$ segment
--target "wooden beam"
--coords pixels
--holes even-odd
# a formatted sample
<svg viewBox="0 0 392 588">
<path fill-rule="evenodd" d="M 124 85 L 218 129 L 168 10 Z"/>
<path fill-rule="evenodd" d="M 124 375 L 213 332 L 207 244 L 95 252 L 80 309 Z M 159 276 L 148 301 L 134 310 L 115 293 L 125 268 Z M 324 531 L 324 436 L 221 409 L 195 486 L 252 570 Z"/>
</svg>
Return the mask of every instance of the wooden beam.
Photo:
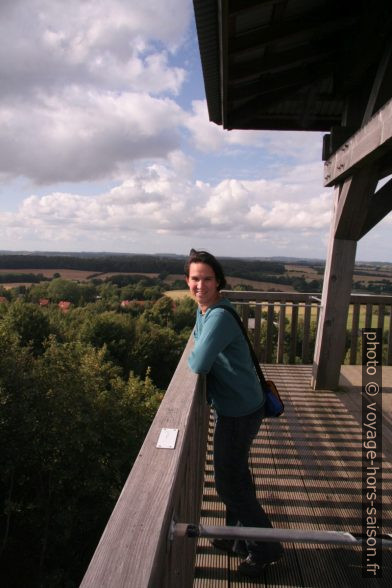
<svg viewBox="0 0 392 588">
<path fill-rule="evenodd" d="M 366 234 L 379 222 L 392 210 L 392 179 L 375 193 L 370 202 L 369 206 L 362 230 L 358 238 L 360 239 Z"/>
<path fill-rule="evenodd" d="M 318 64 L 305 64 L 300 66 L 282 71 L 261 76 L 249 82 L 239 83 L 235 80 L 228 88 L 230 100 L 243 100 L 256 95 L 258 100 L 269 94 L 288 89 L 293 87 L 296 89 L 305 85 L 311 86 L 319 77 L 327 75 L 329 67 Z M 287 93 L 284 97 L 287 98 Z"/>
<path fill-rule="evenodd" d="M 388 176 L 392 175 L 392 159 L 390 155 L 390 153 L 387 153 L 385 157 L 380 160 L 379 165 L 379 179 L 381 180 L 387 177 Z"/>
<path fill-rule="evenodd" d="M 313 365 L 312 384 L 315 389 L 336 389 L 338 385 L 341 365 L 343 363 L 346 339 L 346 327 L 356 250 L 357 241 L 334 239 L 331 244 L 332 249 L 329 258 L 324 281 L 320 316 Z"/>
<path fill-rule="evenodd" d="M 354 170 L 377 161 L 381 159 L 385 153 L 392 152 L 392 98 L 373 116 L 371 120 L 346 142 L 324 165 L 324 186 L 332 186 L 342 181 L 349 176 L 353 174 Z"/>
<path fill-rule="evenodd" d="M 287 100 L 296 101 L 302 103 L 307 94 L 303 90 L 302 80 L 291 76 L 291 85 L 289 85 L 289 78 L 286 79 L 287 84 L 284 88 L 284 92 L 282 94 L 283 86 L 274 87 L 266 86 L 261 89 L 262 94 L 256 94 L 252 95 L 250 100 L 242 101 L 239 106 L 231 109 L 228 128 L 243 128 L 254 129 L 261 128 L 258 124 L 257 114 L 260 110 L 264 114 L 265 109 L 271 104 L 276 108 L 277 103 Z M 327 73 L 318 68 L 317 72 L 313 70 L 312 81 L 314 85 L 319 78 L 321 83 L 325 80 Z M 281 115 L 278 115 L 279 121 L 279 129 L 283 130 L 283 124 L 281 124 Z M 332 125 L 338 122 L 336 118 L 329 121 Z M 301 108 L 296 117 L 301 117 Z M 311 129 L 314 130 L 325 130 L 325 128 Z M 300 130 L 305 127 L 297 126 Z M 277 129 L 274 124 L 272 128 Z M 251 124 L 255 124 L 252 128 Z"/>
<path fill-rule="evenodd" d="M 335 228 L 335 233 L 334 237 L 339 239 L 358 240 L 365 222 L 371 202 L 371 198 L 376 188 L 378 181 L 378 174 L 376 168 L 370 167 L 357 170 L 353 176 L 346 178 L 341 189 L 336 213 Z"/>
<path fill-rule="evenodd" d="M 381 89 L 383 87 L 388 69 L 390 65 L 391 59 L 392 46 L 388 44 L 385 49 L 382 57 L 380 61 L 370 94 L 367 106 L 361 126 L 363 126 L 368 123 L 374 113 L 376 109 L 376 105 L 380 95 Z M 388 95 L 390 97 L 390 87 Z"/>
<path fill-rule="evenodd" d="M 286 4 L 288 0 L 231 0 L 230 5 L 230 15 L 237 16 L 244 12 L 249 12 L 250 10 L 260 8 L 261 5 L 266 8 L 271 8 L 278 4 Z"/>
<path fill-rule="evenodd" d="M 320 314 L 314 353 L 312 376 L 312 386 L 317 389 L 335 389 L 338 385 L 341 365 L 343 360 L 345 346 L 347 317 L 352 284 L 352 278 L 355 264 L 356 240 L 344 240 L 335 238 L 335 227 L 337 215 L 339 210 L 339 201 L 342 196 L 343 186 L 335 187 L 334 202 L 334 215 L 330 230 L 330 235 L 323 286 Z"/>
<path fill-rule="evenodd" d="M 230 54 L 237 54 L 262 48 L 269 44 L 284 40 L 286 43 L 288 40 L 300 44 L 310 42 L 312 39 L 329 36 L 333 37 L 338 31 L 344 31 L 346 35 L 349 29 L 355 27 L 358 19 L 354 16 L 349 16 L 337 18 L 330 14 L 324 18 L 320 17 L 319 9 L 289 20 L 280 20 L 273 24 L 266 23 L 266 25 L 256 27 L 243 35 L 233 38 L 230 44 Z"/>
<path fill-rule="evenodd" d="M 257 116 L 257 114 L 253 114 L 250 118 L 230 117 L 230 128 L 249 130 L 261 129 L 262 130 L 276 130 L 276 121 L 271 115 L 268 119 L 264 116 Z M 306 131 L 315 131 L 322 132 L 333 125 L 338 123 L 340 119 L 339 115 L 329 114 L 331 115 L 326 114 L 322 119 L 316 114 L 308 124 Z M 279 115 L 275 118 L 279 118 L 279 128 L 281 131 L 286 130 L 292 131 L 294 130 L 303 131 L 304 128 L 299 114 L 293 115 L 288 115 L 284 118 Z"/>
<path fill-rule="evenodd" d="M 237 81 L 254 78 L 269 73 L 275 73 L 278 71 L 283 71 L 293 67 L 303 66 L 312 63 L 329 60 L 333 59 L 337 49 L 333 47 L 323 47 L 316 44 L 312 45 L 307 44 L 290 50 L 251 58 L 245 61 L 238 62 L 233 63 L 233 56 L 231 56 L 231 62 L 229 67 L 230 79 Z"/>
<path fill-rule="evenodd" d="M 228 98 L 228 94 L 227 90 L 228 86 L 228 60 L 227 56 L 228 50 L 228 8 L 227 3 L 223 0 L 218 0 L 219 8 L 218 13 L 219 35 L 220 76 L 220 88 L 221 110 L 222 124 L 223 128 L 227 128 Z"/>
</svg>

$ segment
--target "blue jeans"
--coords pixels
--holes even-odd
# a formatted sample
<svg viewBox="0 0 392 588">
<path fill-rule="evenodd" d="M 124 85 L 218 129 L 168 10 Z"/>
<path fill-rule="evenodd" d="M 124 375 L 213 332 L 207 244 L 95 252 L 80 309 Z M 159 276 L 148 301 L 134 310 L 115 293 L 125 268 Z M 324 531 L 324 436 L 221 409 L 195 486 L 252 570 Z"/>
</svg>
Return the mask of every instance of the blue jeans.
<svg viewBox="0 0 392 588">
<path fill-rule="evenodd" d="M 218 495 L 226 506 L 226 524 L 231 525 L 240 524 L 244 526 L 272 528 L 272 524 L 257 498 L 248 463 L 249 453 L 253 440 L 258 432 L 264 416 L 264 407 L 251 414 L 243 417 L 228 417 L 216 415 L 214 438 L 214 464 L 215 484 Z M 247 542 L 248 551 L 256 559 L 272 559 L 283 551 L 279 543 L 271 542 Z"/>
</svg>

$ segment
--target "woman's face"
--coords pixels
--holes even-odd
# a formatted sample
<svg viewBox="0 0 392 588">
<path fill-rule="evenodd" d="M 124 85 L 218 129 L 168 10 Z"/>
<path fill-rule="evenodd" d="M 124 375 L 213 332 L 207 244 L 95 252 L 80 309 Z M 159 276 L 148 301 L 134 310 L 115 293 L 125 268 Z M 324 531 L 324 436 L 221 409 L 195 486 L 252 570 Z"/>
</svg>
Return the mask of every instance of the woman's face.
<svg viewBox="0 0 392 588">
<path fill-rule="evenodd" d="M 191 263 L 189 269 L 189 277 L 186 278 L 187 283 L 191 293 L 201 309 L 203 313 L 211 306 L 217 302 L 220 298 L 218 287 L 219 285 L 213 269 L 205 263 L 198 262 L 196 263 Z"/>
</svg>

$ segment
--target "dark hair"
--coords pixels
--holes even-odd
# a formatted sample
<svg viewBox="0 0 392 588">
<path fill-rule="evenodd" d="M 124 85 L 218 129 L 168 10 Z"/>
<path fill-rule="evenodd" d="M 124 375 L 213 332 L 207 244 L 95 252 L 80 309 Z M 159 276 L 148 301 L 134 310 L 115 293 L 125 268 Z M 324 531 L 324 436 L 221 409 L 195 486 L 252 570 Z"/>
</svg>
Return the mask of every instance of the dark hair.
<svg viewBox="0 0 392 588">
<path fill-rule="evenodd" d="M 225 288 L 226 284 L 226 280 L 224 274 L 223 268 L 216 258 L 211 254 L 205 251 L 199 251 L 191 249 L 189 256 L 184 268 L 186 277 L 189 277 L 189 271 L 191 263 L 203 263 L 209 265 L 213 270 L 215 274 L 216 279 L 218 283 L 218 290 Z"/>
</svg>

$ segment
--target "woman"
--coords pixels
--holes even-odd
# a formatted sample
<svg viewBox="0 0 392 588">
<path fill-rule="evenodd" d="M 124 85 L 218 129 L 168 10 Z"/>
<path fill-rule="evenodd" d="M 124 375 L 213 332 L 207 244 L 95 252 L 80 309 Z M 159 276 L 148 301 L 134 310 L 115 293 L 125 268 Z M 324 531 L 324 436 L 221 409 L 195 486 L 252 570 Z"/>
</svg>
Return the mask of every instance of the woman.
<svg viewBox="0 0 392 588">
<path fill-rule="evenodd" d="M 220 291 L 226 284 L 221 264 L 208 252 L 191 250 L 185 269 L 187 284 L 198 305 L 194 334 L 195 346 L 188 360 L 190 368 L 197 374 L 207 374 L 207 390 L 208 400 L 215 410 L 216 418 L 214 437 L 214 473 L 217 493 L 226 506 L 226 521 L 229 526 L 239 524 L 252 527 L 272 527 L 271 522 L 257 499 L 248 464 L 249 451 L 253 440 L 257 434 L 263 418 L 264 395 L 253 364 L 247 343 L 236 320 L 225 308 L 232 306 L 227 299 L 221 298 Z M 276 562 L 282 555 L 283 549 L 279 543 L 271 542 L 246 542 L 246 557 L 237 570 L 249 576 L 258 576 L 266 566 Z M 214 540 L 212 544 L 221 549 L 234 550 L 234 541 Z"/>
</svg>

